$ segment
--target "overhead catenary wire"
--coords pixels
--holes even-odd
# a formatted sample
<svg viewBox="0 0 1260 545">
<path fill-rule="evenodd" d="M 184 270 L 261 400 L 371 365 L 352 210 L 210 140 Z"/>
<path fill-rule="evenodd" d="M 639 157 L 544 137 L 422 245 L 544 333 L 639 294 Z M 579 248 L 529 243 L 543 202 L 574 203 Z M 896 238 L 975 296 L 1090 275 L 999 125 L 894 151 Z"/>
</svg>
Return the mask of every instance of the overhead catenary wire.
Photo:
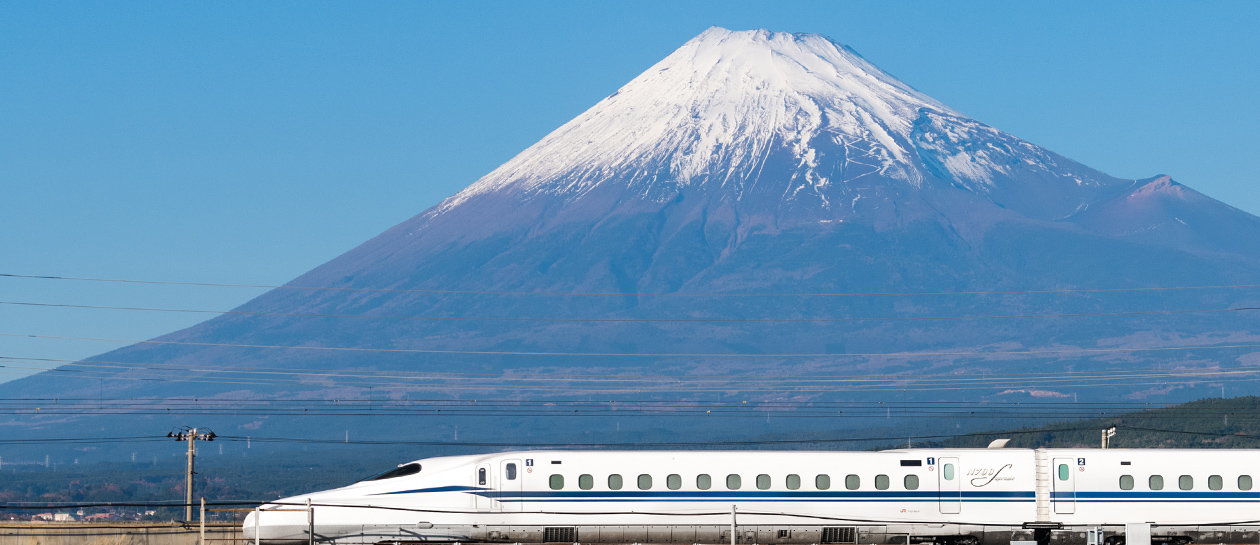
<svg viewBox="0 0 1260 545">
<path fill-rule="evenodd" d="M 657 385 L 646 385 L 641 383 L 584 385 L 582 381 L 576 380 L 554 386 L 523 384 L 506 376 L 497 381 L 481 382 L 453 379 L 443 381 L 399 382 L 402 378 L 415 380 L 415 377 L 392 378 L 388 376 L 377 376 L 377 380 L 344 380 L 345 376 L 311 371 L 289 373 L 301 378 L 284 379 L 255 377 L 244 370 L 236 376 L 208 375 L 201 378 L 189 377 L 186 373 L 200 370 L 188 369 L 177 377 L 167 374 L 129 372 L 121 376 L 114 370 L 94 370 L 11 366 L 15 368 L 64 373 L 96 380 L 150 381 L 264 385 L 279 384 L 306 384 L 318 380 L 341 386 L 365 388 L 376 387 L 401 391 L 461 391 L 473 393 L 503 390 L 582 394 L 674 392 L 709 393 L 729 392 L 733 387 L 744 393 L 823 392 L 852 391 L 920 391 L 1089 387 L 1119 383 L 1129 386 L 1167 384 L 1169 380 L 1207 381 L 1214 384 L 1240 381 L 1253 382 L 1260 369 L 1205 370 L 1188 373 L 1117 373 L 1022 380 L 998 377 L 994 379 L 954 379 L 947 375 L 935 377 L 935 381 L 906 376 L 893 376 L 882 378 L 852 378 L 840 380 L 838 385 L 805 378 L 794 383 L 768 380 L 763 384 L 723 383 L 719 379 L 709 380 L 707 385 L 681 380 L 669 380 Z M 1048 392 L 1045 394 L 1062 396 L 1067 394 Z M 556 382 L 567 382 L 557 377 Z"/>
<path fill-rule="evenodd" d="M 1250 343 L 1149 347 L 1053 347 L 1023 350 L 970 350 L 845 353 L 654 353 L 472 350 L 418 348 L 337 347 L 122 339 L 0 333 L 0 337 L 263 349 L 449 355 L 632 358 L 811 358 L 815 359 L 957 357 L 1047 357 L 1122 353 L 1246 349 L 1260 347 Z M 1140 373 L 1107 371 L 1095 374 L 1072 373 L 1037 376 L 1022 382 L 999 373 L 987 373 L 978 378 L 939 374 L 928 378 L 897 375 L 851 377 L 831 380 L 827 384 L 871 391 L 946 390 L 1051 386 L 1060 387 L 1091 386 L 1127 380 L 1130 385 L 1161 384 L 1160 379 L 1233 381 L 1250 380 L 1255 371 L 1208 369 L 1177 372 Z M 147 307 L 80 305 L 0 300 L 0 304 L 43 307 L 280 316 L 437 320 L 481 320 L 527 322 L 838 322 L 1004 319 L 1208 313 L 1250 311 L 1259 307 L 1240 307 L 1095 313 L 1019 314 L 988 316 L 938 316 L 811 318 L 550 318 L 458 316 L 388 316 L 361 314 L 277 313 Z M 392 386 L 391 380 L 422 380 L 393 371 L 345 373 L 323 371 L 214 368 L 182 368 L 216 376 L 211 380 L 162 374 L 174 367 L 67 360 L 57 372 L 98 379 L 259 384 L 304 383 L 313 380 L 334 380 L 340 385 L 365 387 Z M 616 376 L 606 378 L 505 376 L 495 379 L 473 379 L 466 376 L 445 378 L 446 383 L 429 387 L 407 385 L 409 389 L 441 389 L 472 392 L 503 386 L 502 382 L 512 380 L 514 388 L 533 391 L 572 391 L 571 386 L 551 386 L 547 384 L 582 384 L 589 391 L 665 391 L 701 385 L 697 392 L 717 392 L 737 385 L 750 391 L 782 389 L 801 391 L 822 389 L 819 385 L 805 384 L 807 376 L 775 380 L 764 377 L 703 377 L 699 381 L 669 376 L 670 383 L 651 384 L 654 379 Z M 634 294 L 672 296 L 836 296 L 927 295 L 1004 295 L 1026 293 L 1081 293 L 1253 288 L 1260 284 L 1235 285 L 1009 291 L 869 293 L 690 294 Z M 195 283 L 95 278 L 1 274 L 0 277 L 107 282 L 305 289 L 327 289 L 319 287 Z M 560 292 L 511 292 L 436 290 L 441 293 L 574 295 Z M 0 373 L 17 374 L 49 368 L 0 365 Z M 336 290 L 430 292 L 435 290 L 415 290 L 332 287 Z M 577 295 L 624 295 L 628 293 L 590 292 Z M 128 369 L 127 376 L 118 376 L 118 369 Z"/>
<path fill-rule="evenodd" d="M 1094 293 L 1239 289 L 1260 288 L 1260 284 L 1245 284 L 1153 287 L 1021 290 L 986 290 L 941 292 L 836 292 L 800 293 L 693 293 L 671 292 L 560 292 L 491 290 L 411 289 L 322 286 L 308 286 L 169 281 L 67 276 L 0 273 L 0 278 L 93 282 L 183 286 L 295 290 L 381 292 L 444 294 L 503 295 L 536 296 L 605 296 L 614 297 L 635 296 L 658 297 L 853 297 L 900 296 L 996 295 Z"/>
<path fill-rule="evenodd" d="M 881 357 L 984 356 L 1083 354 L 1108 354 L 1112 353 L 1239 349 L 1244 348 L 1260 348 L 1260 344 L 1253 343 L 1152 347 L 1076 348 L 992 351 L 973 350 L 881 352 L 821 353 L 660 353 L 531 351 L 511 351 L 397 348 L 308 346 L 304 345 L 278 345 L 243 343 L 228 343 L 133 339 L 6 333 L 0 333 L 0 337 L 144 344 L 298 350 L 391 353 L 538 356 L 563 357 L 692 358 L 803 358 Z"/>
<path fill-rule="evenodd" d="M 17 301 L 0 301 L 0 305 L 50 308 L 208 314 L 271 317 L 344 318 L 433 321 L 464 321 L 566 323 L 824 323 L 869 322 L 990 320 L 1017 319 L 1140 316 L 1218 313 L 1260 310 L 1260 307 L 1238 307 L 1195 309 L 1106 312 L 959 316 L 863 317 L 747 318 L 570 318 L 459 316 L 411 316 L 356 314 L 279 312 L 190 309 L 48 303 Z"/>
<path fill-rule="evenodd" d="M 340 445 L 470 447 L 540 449 L 624 448 L 629 447 L 701 447 L 724 446 L 795 445 L 881 442 L 885 441 L 902 442 L 906 436 L 874 436 L 831 438 L 738 440 L 602 442 L 562 441 L 434 441 L 387 439 L 375 440 L 363 440 L 221 435 L 216 440 L 236 442 L 317 444 Z M 913 435 L 914 439 L 929 440 L 1018 435 L 1032 435 L 1096 430 L 1091 426 L 1069 426 L 1045 429 L 997 430 L 949 434 Z M 84 443 L 110 443 L 167 441 L 168 437 L 164 436 L 146 436 L 79 438 L 0 439 L 0 444 Z M 1260 436 L 1237 433 L 1225 433 L 1124 426 L 1124 430 L 1222 437 L 1236 437 L 1242 439 L 1260 439 Z"/>
<path fill-rule="evenodd" d="M 71 363 L 87 367 L 116 368 L 206 372 L 289 375 L 324 377 L 347 377 L 428 380 L 508 380 L 514 383 L 544 381 L 569 383 L 580 382 L 637 382 L 657 384 L 663 381 L 695 383 L 778 382 L 845 382 L 871 380 L 947 379 L 956 382 L 1020 379 L 1065 378 L 1073 379 L 1108 378 L 1211 376 L 1260 373 L 1260 368 L 1222 368 L 1218 367 L 1165 369 L 1136 369 L 1033 373 L 990 372 L 979 374 L 938 373 L 932 374 L 858 373 L 782 375 L 714 374 L 651 374 L 615 373 L 595 374 L 566 371 L 552 373 L 513 371 L 497 373 L 461 373 L 449 372 L 363 369 L 351 371 L 331 369 L 312 369 L 275 367 L 215 365 L 195 365 L 172 363 L 125 362 L 90 359 L 41 358 L 0 356 L 0 360 L 61 365 Z"/>
<path fill-rule="evenodd" d="M 777 418 L 857 418 L 868 417 L 998 419 L 1011 418 L 1063 420 L 1105 417 L 1164 407 L 1159 404 L 1122 404 L 1055 402 L 985 402 L 981 403 L 943 402 L 765 401 L 695 399 L 586 401 L 582 400 L 525 400 L 383 399 L 207 399 L 179 397 L 175 398 L 148 398 L 0 399 L 0 412 L 26 414 L 195 414 L 323 416 L 377 416 L 412 415 L 522 417 L 643 417 L 762 418 L 772 414 Z M 1222 416 L 1232 416 L 1237 421 L 1251 421 L 1260 415 L 1238 414 L 1235 408 L 1206 406 L 1153 414 L 1150 418 L 1168 420 Z"/>
<path fill-rule="evenodd" d="M 341 386 L 365 388 L 376 387 L 401 391 L 486 392 L 503 390 L 583 394 L 645 393 L 660 392 L 723 393 L 734 388 L 749 394 L 761 392 L 917 391 L 1090 387 L 1121 382 L 1127 386 L 1167 384 L 1169 380 L 1222 382 L 1255 381 L 1260 368 L 1229 369 L 1211 368 L 1167 371 L 1151 369 L 1135 371 L 1099 371 L 1091 373 L 1001 374 L 965 376 L 951 375 L 852 375 L 845 377 L 802 376 L 798 377 L 714 376 L 631 376 L 621 380 L 611 377 L 588 379 L 580 375 L 568 376 L 553 374 L 534 377 L 506 373 L 494 376 L 441 374 L 412 375 L 404 371 L 384 371 L 347 374 L 343 372 L 299 369 L 260 371 L 236 367 L 212 367 L 153 364 L 83 364 L 64 359 L 61 367 L 30 367 L 12 364 L 24 358 L 2 357 L 10 362 L 2 367 L 60 373 L 97 380 L 149 381 L 263 385 L 282 384 L 308 384 L 314 381 Z M 1050 391 L 1044 395 L 1066 395 Z M 40 364 L 51 364 L 46 358 Z M 175 376 L 163 371 L 178 372 Z"/>
</svg>

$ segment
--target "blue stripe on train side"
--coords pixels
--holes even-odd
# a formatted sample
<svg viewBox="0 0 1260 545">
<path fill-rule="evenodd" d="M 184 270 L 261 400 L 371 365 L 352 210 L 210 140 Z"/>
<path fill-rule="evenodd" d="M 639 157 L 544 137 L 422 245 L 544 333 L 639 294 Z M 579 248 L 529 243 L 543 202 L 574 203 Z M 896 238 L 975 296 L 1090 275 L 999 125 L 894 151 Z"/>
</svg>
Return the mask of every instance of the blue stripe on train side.
<svg viewBox="0 0 1260 545">
<path fill-rule="evenodd" d="M 646 502 L 724 501 L 735 500 L 770 502 L 868 502 L 923 501 L 1010 502 L 1031 502 L 1035 500 L 1033 491 L 1019 491 L 1003 492 L 993 491 L 963 492 L 959 496 L 943 497 L 936 491 L 807 491 L 803 492 L 763 491 L 614 491 L 577 492 L 530 491 L 521 493 L 519 497 L 498 497 L 499 501 L 516 502 Z"/>
<path fill-rule="evenodd" d="M 1073 501 L 1087 503 L 1101 503 L 1124 502 L 1147 503 L 1172 502 L 1203 503 L 1243 503 L 1260 501 L 1260 492 L 1188 491 L 1078 491 L 1076 492 L 1052 492 L 1051 497 L 1053 501 Z"/>
<path fill-rule="evenodd" d="M 847 499 L 881 498 L 894 497 L 905 499 L 951 499 L 951 496 L 942 496 L 936 491 L 869 491 L 855 491 L 526 491 L 519 494 L 526 498 L 561 498 L 648 499 L 690 498 L 699 499 L 782 499 L 787 498 L 803 500 L 840 498 Z M 1034 498 L 1033 491 L 967 491 L 955 496 L 963 499 L 996 498 L 1008 499 L 1013 498 Z"/>
<path fill-rule="evenodd" d="M 1034 502 L 1034 493 L 1030 491 L 969 491 L 943 496 L 935 491 L 637 491 L 526 491 L 505 494 L 489 488 L 466 486 L 444 486 L 379 493 L 373 495 L 388 495 L 451 492 L 464 492 L 502 501 L 519 502 L 546 502 L 693 501 L 741 500 L 750 501 L 822 501 L 826 502 L 849 501 L 949 501 L 953 500 L 975 502 Z"/>
<path fill-rule="evenodd" d="M 952 495 L 944 496 L 935 491 L 637 491 L 526 491 L 505 496 L 499 491 L 485 487 L 465 486 L 443 486 L 381 493 L 375 495 L 463 492 L 508 502 L 629 502 L 662 501 L 666 502 L 736 500 L 777 502 L 800 501 L 835 502 L 867 501 L 874 502 L 897 501 L 951 501 Z M 1072 501 L 1084 503 L 1134 502 L 1139 503 L 1237 503 L 1260 502 L 1260 491 L 1237 492 L 1215 491 L 1078 491 L 1074 492 L 1051 492 L 1052 501 Z M 1021 502 L 1034 501 L 1035 496 L 1032 491 L 963 491 L 957 497 L 960 502 Z"/>
<path fill-rule="evenodd" d="M 383 495 L 406 494 L 420 493 L 441 492 L 480 492 L 493 493 L 491 488 L 468 486 L 461 486 L 455 485 L 453 486 L 446 486 L 418 489 L 407 490 L 379 493 L 370 495 Z"/>
</svg>

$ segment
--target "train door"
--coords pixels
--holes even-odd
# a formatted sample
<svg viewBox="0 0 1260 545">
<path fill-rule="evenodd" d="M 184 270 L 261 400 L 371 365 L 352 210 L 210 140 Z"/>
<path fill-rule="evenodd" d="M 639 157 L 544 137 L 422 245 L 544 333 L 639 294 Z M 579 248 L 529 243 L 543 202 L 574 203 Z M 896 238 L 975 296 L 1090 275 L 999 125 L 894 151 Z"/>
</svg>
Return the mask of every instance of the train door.
<svg viewBox="0 0 1260 545">
<path fill-rule="evenodd" d="M 491 507 L 491 497 L 487 494 L 494 488 L 492 483 L 491 466 L 488 464 L 479 464 L 476 468 L 474 478 L 475 486 L 476 490 L 474 491 L 475 507 L 478 511 L 488 511 Z"/>
<path fill-rule="evenodd" d="M 499 480 L 499 492 L 500 512 L 522 512 L 522 476 L 520 471 L 521 465 L 519 460 L 503 460 L 501 464 L 501 468 Z"/>
<path fill-rule="evenodd" d="M 957 458 L 938 458 L 939 507 L 941 514 L 957 514 L 961 512 L 961 477 Z"/>
<path fill-rule="evenodd" d="M 1052 501 L 1055 514 L 1073 514 L 1075 510 L 1075 502 L 1076 498 L 1074 482 L 1075 473 L 1074 468 L 1075 460 L 1070 458 L 1053 458 L 1051 479 L 1052 483 Z"/>
</svg>

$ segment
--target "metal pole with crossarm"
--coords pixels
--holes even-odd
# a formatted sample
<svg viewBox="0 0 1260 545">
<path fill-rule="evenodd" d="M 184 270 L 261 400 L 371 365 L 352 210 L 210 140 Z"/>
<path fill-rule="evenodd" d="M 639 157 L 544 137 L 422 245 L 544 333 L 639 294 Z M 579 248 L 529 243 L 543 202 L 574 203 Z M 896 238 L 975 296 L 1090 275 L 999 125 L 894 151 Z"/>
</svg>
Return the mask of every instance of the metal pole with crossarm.
<svg viewBox="0 0 1260 545">
<path fill-rule="evenodd" d="M 188 445 L 187 456 L 187 468 L 185 494 L 185 521 L 193 521 L 194 476 L 195 442 L 199 440 L 206 441 L 213 441 L 216 436 L 213 431 L 199 432 L 198 428 L 184 428 L 170 432 L 167 437 L 182 441 L 186 441 Z"/>
</svg>

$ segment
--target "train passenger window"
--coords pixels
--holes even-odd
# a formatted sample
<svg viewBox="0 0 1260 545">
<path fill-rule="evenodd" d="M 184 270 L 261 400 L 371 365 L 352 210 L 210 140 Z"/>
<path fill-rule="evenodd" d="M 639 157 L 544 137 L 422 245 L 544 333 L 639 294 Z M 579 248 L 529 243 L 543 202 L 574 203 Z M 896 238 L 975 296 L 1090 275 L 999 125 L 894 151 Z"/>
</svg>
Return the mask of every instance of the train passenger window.
<svg viewBox="0 0 1260 545">
<path fill-rule="evenodd" d="M 623 486 L 623 479 L 621 475 L 617 474 L 613 474 L 608 477 L 608 486 L 610 490 L 620 490 Z"/>
<path fill-rule="evenodd" d="M 680 475 L 676 474 L 671 474 L 667 476 L 667 488 L 671 490 L 677 490 L 681 488 L 682 479 Z"/>
<path fill-rule="evenodd" d="M 478 485 L 487 485 L 487 472 L 486 468 L 478 468 Z"/>
<path fill-rule="evenodd" d="M 1183 475 L 1179 477 L 1179 488 L 1182 490 L 1193 490 L 1193 477 L 1188 475 Z"/>
<path fill-rule="evenodd" d="M 906 475 L 904 479 L 904 485 L 907 490 L 917 490 L 919 486 L 919 480 L 917 475 L 910 474 L 912 475 Z"/>
<path fill-rule="evenodd" d="M 517 467 L 515 463 L 508 463 L 505 467 L 505 478 L 508 480 L 515 480 L 517 476 Z"/>
<path fill-rule="evenodd" d="M 846 476 L 845 483 L 846 489 L 851 490 L 856 490 L 860 488 L 860 476 L 851 474 Z"/>
<path fill-rule="evenodd" d="M 1223 478 L 1219 475 L 1210 475 L 1208 483 L 1209 489 L 1214 491 L 1223 490 Z"/>
<path fill-rule="evenodd" d="M 726 485 L 728 489 L 732 490 L 736 490 L 741 488 L 742 482 L 741 477 L 737 474 L 729 474 L 726 479 Z"/>
<path fill-rule="evenodd" d="M 1069 480 L 1070 472 L 1070 467 L 1066 464 L 1060 464 L 1057 469 L 1058 479 L 1061 481 L 1065 481 Z"/>
<path fill-rule="evenodd" d="M 582 490 L 591 490 L 593 487 L 593 476 L 588 474 L 584 474 L 579 476 L 579 488 Z"/>
<path fill-rule="evenodd" d="M 760 490 L 766 490 L 770 488 L 771 484 L 771 477 L 766 474 L 759 474 L 756 479 L 756 487 Z"/>
<path fill-rule="evenodd" d="M 563 489 L 564 483 L 564 479 L 562 475 L 556 474 L 550 475 L 549 482 L 550 488 L 553 490 L 559 490 Z"/>
<path fill-rule="evenodd" d="M 826 490 L 830 488 L 830 479 L 829 475 L 824 474 L 816 475 L 815 483 L 817 490 Z"/>
<path fill-rule="evenodd" d="M 637 483 L 639 490 L 647 490 L 651 489 L 652 485 L 652 477 L 647 474 L 642 474 L 638 476 Z"/>
<path fill-rule="evenodd" d="M 786 487 L 790 490 L 796 490 L 800 488 L 801 484 L 800 476 L 795 474 L 789 474 L 786 479 Z"/>
<path fill-rule="evenodd" d="M 1134 478 L 1130 475 L 1121 475 L 1119 481 L 1119 485 L 1121 490 L 1132 490 L 1134 487 Z"/>
<path fill-rule="evenodd" d="M 1243 491 L 1248 491 L 1252 489 L 1252 480 L 1251 476 L 1247 475 L 1241 475 L 1238 479 L 1238 488 Z"/>
<path fill-rule="evenodd" d="M 1150 490 L 1162 490 L 1164 485 L 1162 476 L 1158 475 L 1153 475 L 1149 477 L 1148 483 Z"/>
<path fill-rule="evenodd" d="M 696 484 L 697 482 L 697 488 L 701 490 L 706 490 L 710 489 L 712 485 L 711 480 L 711 476 L 707 474 L 701 474 L 697 476 Z"/>
<path fill-rule="evenodd" d="M 954 480 L 955 476 L 955 465 L 951 463 L 947 463 L 943 465 L 942 473 L 945 480 Z"/>
<path fill-rule="evenodd" d="M 890 481 L 888 476 L 883 474 L 875 476 L 875 485 L 876 489 L 881 490 L 887 490 L 890 485 Z"/>
</svg>

